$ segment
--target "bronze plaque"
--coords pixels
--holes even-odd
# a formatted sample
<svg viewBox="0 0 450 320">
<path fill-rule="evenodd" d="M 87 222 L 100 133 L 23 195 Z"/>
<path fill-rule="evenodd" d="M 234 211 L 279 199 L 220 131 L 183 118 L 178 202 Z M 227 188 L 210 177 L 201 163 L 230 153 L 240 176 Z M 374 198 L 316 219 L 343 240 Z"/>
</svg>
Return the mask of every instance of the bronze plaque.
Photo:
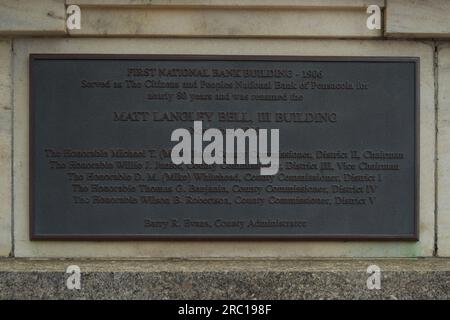
<svg viewBox="0 0 450 320">
<path fill-rule="evenodd" d="M 418 58 L 242 56 L 98 55 L 49 55 L 30 54 L 30 239 L 67 240 L 222 239 L 331 239 L 418 240 Z M 177 141 L 170 139 L 174 130 L 185 128 L 190 135 L 213 128 L 224 134 L 230 130 L 253 130 L 261 135 L 262 130 L 279 133 L 279 140 L 278 167 L 270 174 L 262 174 L 262 163 L 251 163 L 249 149 L 245 149 L 245 162 L 205 163 L 205 161 L 177 164 L 170 158 Z M 196 146 L 205 151 L 209 142 L 202 140 Z M 251 138 L 246 138 L 244 146 L 251 146 Z M 201 129 L 192 130 L 200 122 Z"/>
</svg>

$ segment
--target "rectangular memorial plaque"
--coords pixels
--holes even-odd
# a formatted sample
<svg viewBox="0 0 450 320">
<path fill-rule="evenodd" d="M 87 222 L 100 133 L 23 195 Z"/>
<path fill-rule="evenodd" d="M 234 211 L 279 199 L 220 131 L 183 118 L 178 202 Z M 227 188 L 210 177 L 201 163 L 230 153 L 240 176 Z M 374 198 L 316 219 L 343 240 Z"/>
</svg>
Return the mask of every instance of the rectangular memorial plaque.
<svg viewBox="0 0 450 320">
<path fill-rule="evenodd" d="M 143 239 L 377 239 L 418 240 L 418 58 L 238 56 L 100 55 L 35 55 L 30 55 L 30 239 L 102 240 Z M 262 162 L 250 163 L 248 149 L 244 163 L 237 164 L 222 157 L 224 164 L 207 164 L 202 160 L 212 142 L 195 140 L 194 121 L 201 124 L 200 138 L 208 128 L 216 128 L 224 140 L 210 139 L 225 146 L 227 130 L 241 129 L 250 135 L 244 146 L 250 149 L 252 133 L 261 141 L 260 129 L 268 129 L 267 154 L 280 161 L 275 174 L 261 174 Z M 170 155 L 177 141 L 171 141 L 172 131 L 186 128 L 203 152 L 194 164 L 174 164 Z M 273 129 L 279 129 L 279 153 L 269 151 L 275 137 Z M 217 148 L 210 156 L 220 155 Z"/>
</svg>

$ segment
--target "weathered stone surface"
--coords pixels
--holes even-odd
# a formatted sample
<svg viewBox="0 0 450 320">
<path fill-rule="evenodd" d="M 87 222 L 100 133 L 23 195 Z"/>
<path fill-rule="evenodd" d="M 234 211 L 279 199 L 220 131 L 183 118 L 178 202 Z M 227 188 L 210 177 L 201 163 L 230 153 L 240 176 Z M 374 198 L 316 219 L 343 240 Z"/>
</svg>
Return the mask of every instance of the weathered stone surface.
<svg viewBox="0 0 450 320">
<path fill-rule="evenodd" d="M 435 116 L 433 62 L 434 47 L 424 43 L 403 41 L 323 40 L 261 39 L 55 39 L 21 39 L 14 42 L 14 71 L 15 75 L 14 92 L 15 115 L 14 120 L 14 162 L 15 254 L 21 257 L 179 257 L 183 258 L 216 257 L 270 257 L 285 258 L 308 257 L 400 257 L 431 256 L 434 248 L 435 176 Z M 420 242 L 319 242 L 315 241 L 305 242 L 294 241 L 278 242 L 263 241 L 215 242 L 160 241 L 148 242 L 71 242 L 29 241 L 28 228 L 28 149 L 23 147 L 28 145 L 28 55 L 33 52 L 46 53 L 124 53 L 147 54 L 226 54 L 324 56 L 420 56 L 420 106 L 421 110 L 420 125 Z"/>
<path fill-rule="evenodd" d="M 65 7 L 64 0 L 1 0 L 0 3 L 0 35 L 6 35 L 10 36 L 19 35 L 34 35 L 43 34 L 52 35 L 65 33 Z"/>
<path fill-rule="evenodd" d="M 386 5 L 385 33 L 387 36 L 396 37 L 428 38 L 450 38 L 450 2 L 447 0 L 388 0 Z"/>
<path fill-rule="evenodd" d="M 150 8 L 144 7 L 140 8 L 132 7 L 128 8 L 114 7 L 92 7 L 88 6 L 81 9 L 82 15 L 81 29 L 68 30 L 71 36 L 124 36 L 131 37 L 140 36 L 215 37 L 325 37 L 371 38 L 382 36 L 382 30 L 369 30 L 366 26 L 367 14 L 365 8 L 338 8 L 331 10 L 324 10 L 320 8 L 301 9 L 295 8 L 288 10 L 282 8 L 274 7 L 269 10 L 261 9 L 211 7 L 212 8 L 172 8 L 166 7 Z"/>
<path fill-rule="evenodd" d="M 12 61 L 12 48 L 10 40 L 0 40 L 0 174 L 0 256 L 6 256 L 10 254 L 12 245 L 11 238 L 11 224 L 12 202 L 12 121 L 12 75 L 11 71 Z"/>
<path fill-rule="evenodd" d="M 437 216 L 438 240 L 438 256 L 450 256 L 450 165 L 450 84 L 450 45 L 446 44 L 439 47 L 438 56 L 438 138 L 438 163 L 437 168 L 438 172 L 437 183 L 437 206 L 438 212 Z"/>
<path fill-rule="evenodd" d="M 255 260 L 213 261 L 209 260 L 191 261 L 151 261 L 147 260 L 133 261 L 41 260 L 1 259 L 0 264 L 0 299 L 195 299 L 367 299 L 450 299 L 450 261 L 446 259 L 394 260 L 339 260 L 317 261 L 293 260 Z M 67 290 L 66 283 L 68 276 L 65 272 L 68 265 L 79 265 L 81 272 L 81 290 Z M 367 285 L 368 274 L 366 269 L 372 264 L 380 267 L 381 286 L 379 290 L 368 290 Z"/>
</svg>

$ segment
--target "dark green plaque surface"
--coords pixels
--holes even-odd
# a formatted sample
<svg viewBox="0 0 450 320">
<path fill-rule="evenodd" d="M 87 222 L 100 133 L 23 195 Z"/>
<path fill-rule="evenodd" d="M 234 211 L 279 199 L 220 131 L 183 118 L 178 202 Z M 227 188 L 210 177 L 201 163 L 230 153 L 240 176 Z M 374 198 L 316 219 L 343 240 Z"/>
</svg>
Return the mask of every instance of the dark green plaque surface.
<svg viewBox="0 0 450 320">
<path fill-rule="evenodd" d="M 357 57 L 347 58 L 313 57 L 100 55 L 30 55 L 30 239 L 64 239 L 71 240 L 104 239 L 374 239 L 416 240 L 418 217 L 418 58 L 377 58 Z M 238 165 L 173 165 L 169 153 L 175 143 L 169 140 L 175 128 L 192 128 L 194 120 L 203 120 L 203 128 L 253 128 L 280 129 L 280 171 L 274 176 L 261 176 L 258 166 Z"/>
</svg>

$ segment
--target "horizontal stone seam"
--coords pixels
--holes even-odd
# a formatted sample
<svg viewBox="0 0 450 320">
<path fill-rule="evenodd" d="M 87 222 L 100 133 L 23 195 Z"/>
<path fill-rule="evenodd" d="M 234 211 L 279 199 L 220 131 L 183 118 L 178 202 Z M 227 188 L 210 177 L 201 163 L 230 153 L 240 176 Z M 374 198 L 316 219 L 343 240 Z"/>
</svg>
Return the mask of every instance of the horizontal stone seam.
<svg viewBox="0 0 450 320">
<path fill-rule="evenodd" d="M 194 4 L 196 3 L 173 3 L 169 2 L 164 4 L 160 3 L 155 4 L 150 2 L 146 4 L 126 3 L 105 3 L 103 4 L 94 2 L 92 3 L 82 2 L 75 0 L 66 0 L 65 3 L 66 7 L 70 5 L 76 5 L 83 9 L 83 7 L 90 8 L 114 8 L 121 9 L 125 8 L 138 9 L 175 9 L 228 9 L 232 10 L 247 9 L 284 9 L 288 10 L 292 9 L 319 10 L 335 9 L 358 10 L 365 9 L 370 4 L 355 4 L 351 5 L 347 4 L 339 4 L 339 2 L 323 4 L 317 4 L 312 1 L 308 4 L 304 4 L 300 3 L 296 4 L 280 4 L 274 1 L 275 4 L 261 4 L 257 3 L 235 4 L 226 4 L 226 2 L 219 4 L 208 2 L 200 3 Z M 373 1 L 381 8 L 385 8 L 386 6 L 385 2 Z"/>
<path fill-rule="evenodd" d="M 367 272 L 360 271 L 358 272 L 347 271 L 325 272 L 301 271 L 295 272 L 271 271 L 258 271 L 250 272 L 250 271 L 234 272 L 230 271 L 218 272 L 207 271 L 209 272 L 198 271 L 186 272 L 188 271 L 180 272 L 163 271 L 159 272 L 86 272 L 82 271 L 80 275 L 87 275 L 91 276 L 102 275 L 159 275 L 163 274 L 168 276 L 175 275 L 208 275 L 215 276 L 219 275 L 223 276 L 246 275 L 261 275 L 261 276 L 269 274 L 274 275 L 319 275 L 323 276 L 330 275 L 350 275 L 367 277 Z M 450 276 L 450 270 L 444 271 L 406 271 L 382 271 L 382 278 L 390 276 L 396 276 L 404 274 L 422 276 L 440 274 Z M 47 272 L 43 271 L 27 272 L 0 271 L 0 275 L 50 275 L 48 276 L 57 275 L 66 275 L 64 271 L 58 272 Z"/>
</svg>

